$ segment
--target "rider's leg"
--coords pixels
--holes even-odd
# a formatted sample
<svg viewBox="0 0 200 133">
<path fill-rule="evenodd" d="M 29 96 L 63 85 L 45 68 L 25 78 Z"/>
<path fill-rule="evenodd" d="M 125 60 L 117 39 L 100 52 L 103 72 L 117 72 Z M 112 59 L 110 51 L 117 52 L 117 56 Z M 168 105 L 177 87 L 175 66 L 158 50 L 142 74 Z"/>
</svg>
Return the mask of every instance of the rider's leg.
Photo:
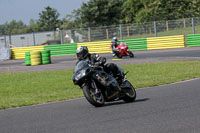
<svg viewBox="0 0 200 133">
<path fill-rule="evenodd" d="M 116 77 L 121 78 L 123 78 L 124 77 L 123 70 L 121 67 L 113 63 L 109 63 L 104 66 L 104 69 L 107 73 L 112 74 L 116 79 Z"/>
</svg>

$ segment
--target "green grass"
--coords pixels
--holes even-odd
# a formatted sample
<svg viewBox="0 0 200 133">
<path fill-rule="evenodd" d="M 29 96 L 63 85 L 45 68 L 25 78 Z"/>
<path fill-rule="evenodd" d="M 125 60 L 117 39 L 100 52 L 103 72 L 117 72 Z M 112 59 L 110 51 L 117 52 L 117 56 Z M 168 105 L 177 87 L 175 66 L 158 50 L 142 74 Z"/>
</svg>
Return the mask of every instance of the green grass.
<svg viewBox="0 0 200 133">
<path fill-rule="evenodd" d="M 72 77 L 73 71 L 71 70 L 64 70 L 62 71 L 40 72 L 9 73 L 0 73 L 0 109 L 30 105 L 44 103 L 54 101 L 58 101 L 75 98 L 84 96 L 78 86 L 73 85 L 72 81 Z M 193 78 L 200 77 L 200 70 L 199 72 L 200 65 L 200 61 L 177 61 L 179 62 L 164 63 L 142 64 L 137 64 L 122 66 L 124 69 L 129 71 L 129 74 L 127 76 L 128 80 L 130 80 L 136 88 L 139 88 L 151 86 L 155 86 Z"/>
</svg>

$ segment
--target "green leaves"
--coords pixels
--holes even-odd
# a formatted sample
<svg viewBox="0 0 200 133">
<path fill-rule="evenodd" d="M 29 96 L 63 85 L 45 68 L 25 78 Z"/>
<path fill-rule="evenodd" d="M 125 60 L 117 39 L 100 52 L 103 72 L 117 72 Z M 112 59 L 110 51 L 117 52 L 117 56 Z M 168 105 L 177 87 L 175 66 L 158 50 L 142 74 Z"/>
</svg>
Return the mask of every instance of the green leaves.
<svg viewBox="0 0 200 133">
<path fill-rule="evenodd" d="M 47 30 L 45 31 L 52 30 L 57 30 L 55 29 L 60 27 L 60 20 L 58 18 L 60 14 L 56 11 L 58 10 L 52 8 L 48 6 L 49 7 L 44 8 L 46 9 L 40 13 L 39 14 L 39 19 L 38 23 L 41 28 L 41 30 Z"/>
<path fill-rule="evenodd" d="M 45 31 L 55 30 L 60 27 L 62 23 L 62 28 L 66 29 L 83 28 L 89 27 L 108 26 L 117 24 L 121 23 L 123 24 L 136 23 L 141 23 L 153 21 L 155 16 L 157 21 L 166 20 L 180 19 L 185 18 L 191 18 L 190 13 L 194 17 L 200 17 L 200 0 L 90 0 L 86 3 L 82 3 L 81 7 L 73 11 L 71 14 L 67 14 L 62 20 L 58 19 L 59 15 L 56 9 L 49 7 L 45 7 L 43 11 L 39 13 L 39 19 L 35 20 L 31 19 L 29 26 L 25 25 L 22 21 L 18 21 L 14 20 L 9 23 L 7 22 L 0 26 L 0 35 L 22 33 L 28 33 L 32 32 Z"/>
<path fill-rule="evenodd" d="M 75 22 L 80 24 L 80 23 L 85 27 L 91 26 L 89 27 L 96 26 L 102 26 L 114 24 L 119 24 L 121 15 L 121 8 L 125 0 L 91 0 L 87 3 L 83 3 L 81 7 L 81 8 L 78 9 L 74 11 L 74 16 L 79 16 L 77 17 L 81 19 L 76 19 L 76 21 Z"/>
</svg>

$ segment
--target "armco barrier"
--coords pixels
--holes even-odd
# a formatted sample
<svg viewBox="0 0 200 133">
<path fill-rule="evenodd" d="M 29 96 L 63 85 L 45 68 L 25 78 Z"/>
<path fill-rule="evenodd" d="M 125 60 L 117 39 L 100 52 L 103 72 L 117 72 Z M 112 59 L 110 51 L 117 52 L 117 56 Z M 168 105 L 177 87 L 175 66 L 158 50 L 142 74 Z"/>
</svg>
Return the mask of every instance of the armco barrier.
<svg viewBox="0 0 200 133">
<path fill-rule="evenodd" d="M 143 50 L 147 50 L 147 39 L 145 38 L 141 38 L 143 39 L 135 39 L 121 40 L 119 40 L 128 44 L 128 48 L 132 51 Z"/>
<path fill-rule="evenodd" d="M 13 48 L 11 49 L 12 53 L 12 59 L 24 59 L 25 57 L 25 52 L 31 51 L 29 52 L 34 51 L 43 51 L 44 50 L 44 46 L 35 46 L 33 47 L 25 47 Z"/>
<path fill-rule="evenodd" d="M 77 44 L 77 47 L 82 46 L 87 46 L 90 53 L 107 53 L 111 52 L 110 46 L 111 42 L 112 41 L 101 41 L 99 42 L 94 42 L 80 43 Z"/>
<path fill-rule="evenodd" d="M 184 35 L 179 35 L 177 36 L 171 36 L 161 37 L 157 37 L 147 38 L 147 50 L 158 49 L 176 48 L 180 48 L 184 47 Z"/>
<path fill-rule="evenodd" d="M 74 55 L 76 54 L 77 44 L 73 43 L 69 44 L 65 44 L 53 45 L 44 46 L 45 51 L 46 50 L 50 50 L 50 52 L 51 56 L 55 56 L 68 55 Z"/>
<path fill-rule="evenodd" d="M 187 42 L 187 47 L 189 47 L 200 46 L 200 34 L 190 34 L 192 35 L 188 35 L 186 36 Z"/>
</svg>

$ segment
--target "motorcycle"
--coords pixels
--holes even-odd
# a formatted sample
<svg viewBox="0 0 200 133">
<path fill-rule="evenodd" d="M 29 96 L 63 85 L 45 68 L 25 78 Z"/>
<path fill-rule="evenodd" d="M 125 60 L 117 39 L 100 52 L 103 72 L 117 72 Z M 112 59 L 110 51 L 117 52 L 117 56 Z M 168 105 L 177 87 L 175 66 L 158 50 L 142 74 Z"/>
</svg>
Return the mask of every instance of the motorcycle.
<svg viewBox="0 0 200 133">
<path fill-rule="evenodd" d="M 128 49 L 128 47 L 127 43 L 119 42 L 119 44 L 114 51 L 114 53 L 118 58 L 122 58 L 124 56 L 128 56 L 132 58 L 134 58 L 134 54 Z"/>
<path fill-rule="evenodd" d="M 90 65 L 89 61 L 87 60 L 81 60 L 83 61 L 79 61 L 75 68 L 73 75 L 73 81 L 75 85 L 79 85 L 82 90 L 85 97 L 89 103 L 96 107 L 98 107 L 102 106 L 107 102 L 115 101 L 119 100 L 123 100 L 126 102 L 134 102 L 136 98 L 136 93 L 135 89 L 130 82 L 126 79 L 126 75 L 128 72 L 125 74 L 123 79 L 118 79 L 109 74 L 104 71 L 103 66 L 95 65 Z"/>
</svg>

